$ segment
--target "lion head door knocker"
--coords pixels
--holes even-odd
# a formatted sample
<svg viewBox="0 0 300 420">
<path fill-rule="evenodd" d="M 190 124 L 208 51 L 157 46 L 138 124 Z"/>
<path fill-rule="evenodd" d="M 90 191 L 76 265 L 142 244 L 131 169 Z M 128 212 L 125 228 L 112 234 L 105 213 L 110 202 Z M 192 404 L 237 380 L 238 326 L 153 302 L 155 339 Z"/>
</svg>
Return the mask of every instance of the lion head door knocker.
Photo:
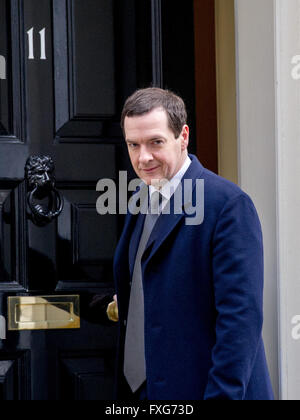
<svg viewBox="0 0 300 420">
<path fill-rule="evenodd" d="M 28 196 L 27 194 L 28 203 L 31 213 L 31 220 L 38 226 L 45 226 L 50 223 L 61 214 L 64 205 L 62 197 L 56 188 L 56 181 L 54 175 L 54 163 L 51 157 L 47 156 L 32 156 L 28 158 L 25 167 L 25 174 L 28 185 Z"/>
</svg>

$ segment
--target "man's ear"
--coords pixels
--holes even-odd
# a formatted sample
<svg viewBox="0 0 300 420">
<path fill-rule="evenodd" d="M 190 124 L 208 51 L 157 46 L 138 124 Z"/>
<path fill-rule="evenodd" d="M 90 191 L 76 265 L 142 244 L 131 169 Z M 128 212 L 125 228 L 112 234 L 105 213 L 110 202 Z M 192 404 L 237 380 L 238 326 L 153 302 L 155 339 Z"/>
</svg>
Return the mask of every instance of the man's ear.
<svg viewBox="0 0 300 420">
<path fill-rule="evenodd" d="M 189 127 L 188 125 L 184 125 L 181 134 L 181 146 L 182 150 L 186 150 L 188 148 L 189 140 Z"/>
</svg>

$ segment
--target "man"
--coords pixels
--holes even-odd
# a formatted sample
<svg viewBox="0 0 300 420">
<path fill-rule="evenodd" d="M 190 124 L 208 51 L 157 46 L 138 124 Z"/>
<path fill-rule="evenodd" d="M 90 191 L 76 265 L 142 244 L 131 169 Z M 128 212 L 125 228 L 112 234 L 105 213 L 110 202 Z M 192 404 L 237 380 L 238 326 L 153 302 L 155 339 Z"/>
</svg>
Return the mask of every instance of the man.
<svg viewBox="0 0 300 420">
<path fill-rule="evenodd" d="M 158 194 L 158 214 L 128 214 L 116 252 L 114 264 L 119 318 L 118 393 L 116 398 L 142 398 L 162 400 L 207 400 L 211 399 L 254 400 L 273 398 L 262 338 L 263 306 L 263 253 L 261 229 L 258 217 L 251 199 L 235 185 L 204 168 L 195 156 L 188 154 L 189 130 L 185 106 L 181 98 L 171 92 L 155 88 L 136 91 L 125 103 L 121 122 L 133 168 L 148 190 L 150 202 L 153 194 Z M 166 188 L 167 184 L 174 185 L 174 179 L 183 187 L 188 179 L 192 182 L 191 197 L 187 199 L 182 192 L 182 213 L 174 212 L 174 201 L 180 196 L 171 188 Z M 188 223 L 190 215 L 187 205 L 204 207 L 204 217 L 201 223 Z M 197 183 L 200 179 L 204 184 L 204 197 L 197 195 Z M 162 209 L 168 204 L 169 214 Z"/>
</svg>

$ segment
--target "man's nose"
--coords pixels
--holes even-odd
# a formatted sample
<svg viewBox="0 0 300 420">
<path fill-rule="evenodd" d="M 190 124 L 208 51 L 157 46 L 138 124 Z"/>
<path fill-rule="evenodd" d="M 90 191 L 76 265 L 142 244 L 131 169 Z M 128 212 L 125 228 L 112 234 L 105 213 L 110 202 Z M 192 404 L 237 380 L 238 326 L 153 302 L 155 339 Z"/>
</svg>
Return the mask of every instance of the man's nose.
<svg viewBox="0 0 300 420">
<path fill-rule="evenodd" d="M 141 164 L 145 164 L 153 160 L 153 156 L 152 155 L 149 151 L 147 147 L 143 146 L 141 146 L 140 151 L 139 157 L 139 161 Z"/>
</svg>

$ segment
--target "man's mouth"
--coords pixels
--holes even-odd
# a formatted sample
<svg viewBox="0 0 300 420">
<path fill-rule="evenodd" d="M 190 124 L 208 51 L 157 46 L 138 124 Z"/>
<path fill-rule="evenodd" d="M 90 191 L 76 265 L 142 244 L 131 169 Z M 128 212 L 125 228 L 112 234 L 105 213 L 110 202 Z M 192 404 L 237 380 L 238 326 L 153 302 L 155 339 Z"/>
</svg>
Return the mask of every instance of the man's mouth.
<svg viewBox="0 0 300 420">
<path fill-rule="evenodd" d="M 150 173 L 155 171 L 155 170 L 159 168 L 159 166 L 156 167 L 148 169 L 143 169 L 141 170 L 147 173 Z"/>
</svg>

